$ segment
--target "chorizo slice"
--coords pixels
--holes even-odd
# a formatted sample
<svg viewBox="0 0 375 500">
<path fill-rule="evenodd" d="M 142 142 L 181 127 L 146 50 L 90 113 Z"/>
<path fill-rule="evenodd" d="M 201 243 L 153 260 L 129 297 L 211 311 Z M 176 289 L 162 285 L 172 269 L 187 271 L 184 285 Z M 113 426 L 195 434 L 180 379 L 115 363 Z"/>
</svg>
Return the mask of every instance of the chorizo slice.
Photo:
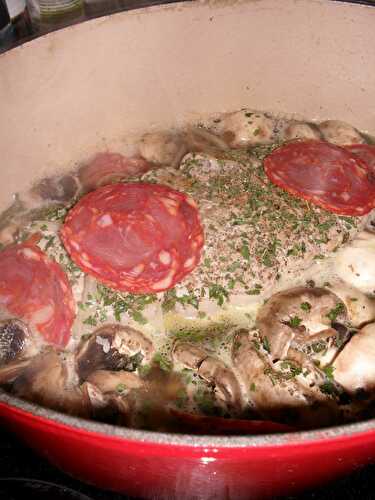
<svg viewBox="0 0 375 500">
<path fill-rule="evenodd" d="M 92 158 L 90 162 L 80 168 L 79 173 L 79 179 L 85 191 L 89 191 L 110 183 L 117 182 L 122 179 L 125 179 L 143 174 L 150 169 L 151 164 L 140 157 L 132 157 L 128 158 L 119 153 L 105 152 L 101 152 Z"/>
<path fill-rule="evenodd" d="M 139 294 L 160 292 L 172 287 L 194 269 L 199 262 L 204 239 L 197 206 L 193 200 L 183 193 L 162 185 L 146 183 L 120 183 L 102 187 L 84 196 L 68 214 L 61 232 L 62 240 L 73 261 L 84 271 L 110 287 L 122 291 Z"/>
<path fill-rule="evenodd" d="M 75 316 L 75 305 L 71 288 L 67 277 L 61 266 L 51 259 L 31 240 L 27 242 L 8 247 L 0 253 L 0 307 L 4 307 L 8 312 L 22 319 L 31 327 L 41 334 L 45 341 L 60 346 L 65 346 L 69 340 L 71 333 L 71 329 Z"/>
<path fill-rule="evenodd" d="M 264 161 L 265 172 L 271 182 L 299 198 L 305 199 L 329 211 L 343 215 L 360 216 L 367 214 L 375 205 L 375 180 L 368 166 L 359 156 L 344 148 L 326 142 L 310 140 L 312 141 L 298 141 L 285 144 L 273 151 Z"/>
<path fill-rule="evenodd" d="M 366 163 L 375 178 L 375 145 L 365 144 L 352 144 L 354 145 L 345 146 L 345 149 L 354 154 L 358 156 Z"/>
</svg>

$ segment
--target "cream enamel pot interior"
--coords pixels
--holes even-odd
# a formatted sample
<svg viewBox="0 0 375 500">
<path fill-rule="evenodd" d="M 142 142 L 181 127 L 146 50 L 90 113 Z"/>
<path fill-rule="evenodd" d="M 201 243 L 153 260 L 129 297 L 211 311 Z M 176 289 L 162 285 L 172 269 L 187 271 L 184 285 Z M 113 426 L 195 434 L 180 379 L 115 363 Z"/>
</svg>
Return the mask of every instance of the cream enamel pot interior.
<svg viewBox="0 0 375 500">
<path fill-rule="evenodd" d="M 213 112 L 234 110 L 243 106 L 321 120 L 328 118 L 342 119 L 365 131 L 375 133 L 375 46 L 374 42 L 375 8 L 329 0 L 224 0 L 220 1 L 179 3 L 135 10 L 97 19 L 50 34 L 0 55 L 0 143 L 1 157 L 0 210 L 9 205 L 13 193 L 26 189 L 35 179 L 75 165 L 98 151 L 123 151 L 125 139 L 137 132 L 180 124 Z M 228 498 L 235 499 L 260 498 L 293 491 L 326 481 L 375 459 L 375 421 L 311 432 L 293 433 L 275 436 L 214 437 L 162 434 L 124 429 L 70 417 L 27 403 L 0 392 L 0 415 L 3 425 L 20 435 L 27 443 L 70 474 L 101 487 L 149 498 Z"/>
</svg>

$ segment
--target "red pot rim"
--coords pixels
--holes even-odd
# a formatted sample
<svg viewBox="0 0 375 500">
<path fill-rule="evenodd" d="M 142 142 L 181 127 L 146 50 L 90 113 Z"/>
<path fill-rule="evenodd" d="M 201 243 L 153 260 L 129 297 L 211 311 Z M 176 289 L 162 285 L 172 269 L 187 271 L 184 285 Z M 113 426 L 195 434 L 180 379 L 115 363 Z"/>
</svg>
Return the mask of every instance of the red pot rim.
<svg viewBox="0 0 375 500">
<path fill-rule="evenodd" d="M 12 411 L 34 420 L 44 421 L 59 426 L 67 427 L 79 433 L 86 433 L 100 435 L 104 438 L 137 442 L 144 444 L 200 448 L 224 448 L 228 449 L 239 448 L 250 448 L 257 449 L 267 447 L 275 447 L 294 445 L 306 445 L 323 441 L 340 440 L 350 440 L 356 438 L 361 438 L 363 434 L 375 432 L 375 419 L 349 424 L 314 430 L 292 432 L 276 434 L 227 436 L 219 435 L 201 435 L 168 433 L 133 429 L 94 421 L 72 416 L 43 407 L 23 400 L 0 390 L 0 406 L 6 409 L 8 407 L 11 415 Z"/>
</svg>

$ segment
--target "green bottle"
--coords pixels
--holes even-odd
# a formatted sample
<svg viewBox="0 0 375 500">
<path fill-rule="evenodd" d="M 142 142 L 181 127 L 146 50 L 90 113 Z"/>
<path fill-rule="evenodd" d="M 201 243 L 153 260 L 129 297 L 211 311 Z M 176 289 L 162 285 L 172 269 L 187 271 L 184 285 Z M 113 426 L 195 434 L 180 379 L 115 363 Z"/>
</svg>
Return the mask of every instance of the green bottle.
<svg viewBox="0 0 375 500">
<path fill-rule="evenodd" d="M 84 19 L 84 11 L 83 0 L 27 0 L 27 5 L 34 32 L 47 32 L 79 21 Z"/>
</svg>

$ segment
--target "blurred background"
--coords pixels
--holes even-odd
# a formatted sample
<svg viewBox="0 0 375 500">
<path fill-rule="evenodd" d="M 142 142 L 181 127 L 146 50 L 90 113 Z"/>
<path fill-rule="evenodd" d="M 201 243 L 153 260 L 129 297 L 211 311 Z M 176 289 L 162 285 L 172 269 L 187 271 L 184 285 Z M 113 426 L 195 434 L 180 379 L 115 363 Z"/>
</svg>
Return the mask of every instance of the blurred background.
<svg viewBox="0 0 375 500">
<path fill-rule="evenodd" d="M 4 51 L 32 38 L 60 28 L 92 18 L 130 9 L 159 4 L 173 3 L 179 1 L 200 1 L 197 0 L 74 0 L 0 0 L 0 52 Z M 375 0 L 332 0 L 330 1 L 353 3 L 375 6 Z"/>
<path fill-rule="evenodd" d="M 92 18 L 117 12 L 147 6 L 165 3 L 173 3 L 179 0 L 55 0 L 0 0 L 0 53 L 14 46 L 51 31 Z"/>
</svg>

